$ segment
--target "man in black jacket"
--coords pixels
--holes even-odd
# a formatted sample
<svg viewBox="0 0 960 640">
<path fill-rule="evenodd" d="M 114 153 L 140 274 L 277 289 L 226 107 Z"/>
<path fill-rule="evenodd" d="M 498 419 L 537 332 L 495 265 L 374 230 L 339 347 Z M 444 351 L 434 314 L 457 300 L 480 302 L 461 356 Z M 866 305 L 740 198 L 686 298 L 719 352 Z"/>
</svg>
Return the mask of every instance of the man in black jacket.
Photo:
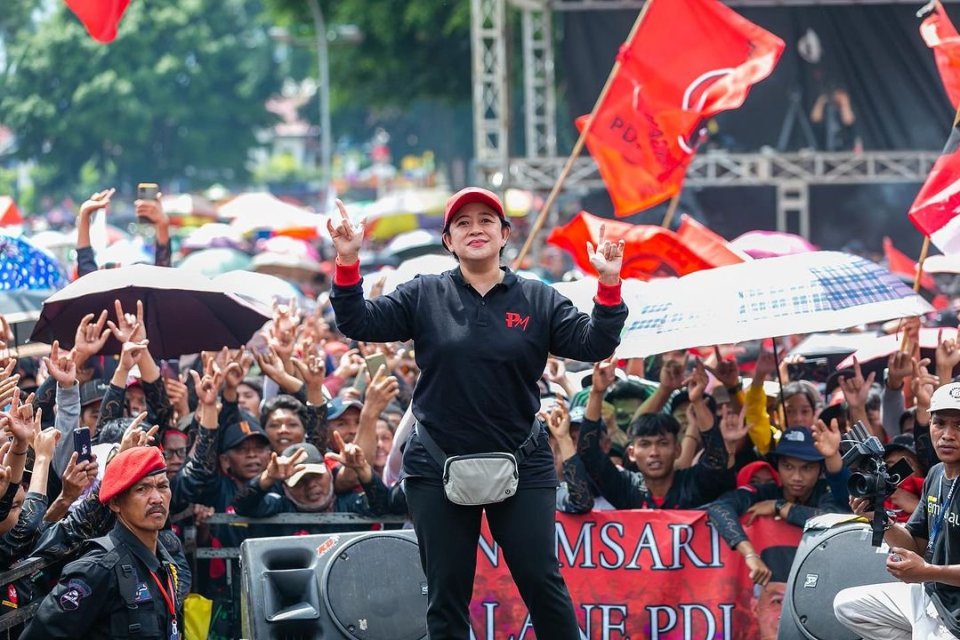
<svg viewBox="0 0 960 640">
<path fill-rule="evenodd" d="M 846 484 L 850 474 L 839 453 L 840 434 L 835 421 L 829 428 L 820 421 L 815 427 L 815 433 L 804 427 L 789 428 L 783 433 L 774 453 L 780 481 L 763 484 L 758 487 L 747 486 L 728 492 L 707 507 L 710 520 L 727 543 L 743 555 L 754 583 L 764 585 L 770 580 L 771 572 L 756 551 L 740 523 L 740 517 L 749 512 L 752 517 L 772 516 L 802 528 L 809 518 L 824 513 L 848 512 Z"/>
<path fill-rule="evenodd" d="M 712 423 L 705 429 L 701 427 L 704 450 L 697 464 L 687 469 L 675 469 L 675 462 L 680 452 L 679 423 L 673 416 L 664 413 L 642 414 L 630 426 L 631 445 L 627 454 L 640 472 L 618 469 L 600 447 L 599 441 L 602 429 L 601 409 L 605 392 L 615 378 L 615 363 L 610 360 L 595 364 L 592 385 L 579 438 L 578 451 L 591 479 L 599 488 L 601 494 L 617 509 L 692 509 L 709 502 L 734 485 L 733 457 L 728 454 L 719 431 Z M 690 391 L 692 402 L 702 402 L 706 380 L 698 378 Z"/>
</svg>

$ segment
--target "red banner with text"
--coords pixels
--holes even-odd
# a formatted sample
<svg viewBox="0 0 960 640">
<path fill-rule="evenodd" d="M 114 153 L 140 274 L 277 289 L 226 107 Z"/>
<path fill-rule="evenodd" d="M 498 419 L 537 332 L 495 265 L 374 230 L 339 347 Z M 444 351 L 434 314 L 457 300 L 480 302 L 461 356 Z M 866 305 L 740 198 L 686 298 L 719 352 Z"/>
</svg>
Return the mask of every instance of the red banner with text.
<svg viewBox="0 0 960 640">
<path fill-rule="evenodd" d="M 776 624 L 792 556 L 801 536 L 801 529 L 772 518 L 760 518 L 751 526 L 745 528 L 759 554 L 782 565 L 773 569 L 773 580 L 763 589 L 753 587 L 743 558 L 722 540 L 703 511 L 597 511 L 583 516 L 557 515 L 556 544 L 562 572 L 573 599 L 583 636 L 590 639 L 619 640 L 646 638 L 657 640 L 743 640 L 776 636 Z M 530 640 L 537 637 L 502 556 L 484 521 L 478 552 L 477 570 L 471 610 L 473 637 L 477 640 Z M 764 552 L 787 549 L 788 556 Z"/>
</svg>

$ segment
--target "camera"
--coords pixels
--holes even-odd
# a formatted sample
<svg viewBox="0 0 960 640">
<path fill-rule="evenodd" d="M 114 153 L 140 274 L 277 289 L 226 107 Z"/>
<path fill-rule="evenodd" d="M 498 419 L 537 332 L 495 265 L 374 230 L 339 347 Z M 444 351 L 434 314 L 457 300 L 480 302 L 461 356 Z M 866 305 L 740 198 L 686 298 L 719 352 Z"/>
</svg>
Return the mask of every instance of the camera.
<svg viewBox="0 0 960 640">
<path fill-rule="evenodd" d="M 861 421 L 857 421 L 846 435 L 844 443 L 848 446 L 842 457 L 844 466 L 853 469 L 848 482 L 848 491 L 851 497 L 869 499 L 869 510 L 873 511 L 872 535 L 872 545 L 879 547 L 882 543 L 884 530 L 888 515 L 884 507 L 884 502 L 897 488 L 902 481 L 913 472 L 909 464 L 904 458 L 891 468 L 887 467 L 884 456 L 884 446 L 877 437 L 871 435 Z"/>
</svg>

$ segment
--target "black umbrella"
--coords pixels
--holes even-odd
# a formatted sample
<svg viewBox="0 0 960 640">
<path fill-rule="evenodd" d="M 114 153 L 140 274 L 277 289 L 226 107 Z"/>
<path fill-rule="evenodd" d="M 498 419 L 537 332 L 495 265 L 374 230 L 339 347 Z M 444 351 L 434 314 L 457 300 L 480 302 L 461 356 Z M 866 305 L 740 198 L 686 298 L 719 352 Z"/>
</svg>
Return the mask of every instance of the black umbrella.
<svg viewBox="0 0 960 640">
<path fill-rule="evenodd" d="M 137 299 L 144 304 L 144 321 L 152 355 L 161 358 L 171 358 L 206 350 L 216 350 L 226 346 L 232 348 L 240 347 L 270 319 L 267 314 L 236 296 L 221 289 L 205 276 L 172 268 L 143 265 L 132 265 L 114 269 L 99 270 L 80 278 L 46 300 L 31 339 L 47 342 L 59 339 L 61 346 L 72 347 L 76 329 L 83 317 L 89 313 L 98 314 L 106 308 L 113 316 L 114 300 L 120 300 L 125 312 L 135 313 Z M 115 354 L 120 352 L 120 344 L 110 336 L 103 353 Z"/>
</svg>

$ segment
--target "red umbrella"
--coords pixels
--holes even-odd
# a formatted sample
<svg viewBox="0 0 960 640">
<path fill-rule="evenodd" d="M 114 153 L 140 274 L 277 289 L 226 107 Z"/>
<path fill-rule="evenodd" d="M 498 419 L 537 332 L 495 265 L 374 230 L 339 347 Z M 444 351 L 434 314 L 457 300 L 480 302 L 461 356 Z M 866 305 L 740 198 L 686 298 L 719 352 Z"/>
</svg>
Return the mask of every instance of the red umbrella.
<svg viewBox="0 0 960 640">
<path fill-rule="evenodd" d="M 68 348 L 72 347 L 76 329 L 83 317 L 89 313 L 99 314 L 104 308 L 113 313 L 115 299 L 120 301 L 125 311 L 134 312 L 138 299 L 144 304 L 144 321 L 152 355 L 161 358 L 172 358 L 207 350 L 218 350 L 224 346 L 235 348 L 242 346 L 271 318 L 265 313 L 201 275 L 177 269 L 144 265 L 131 266 L 97 271 L 80 278 L 46 300 L 31 339 L 50 343 L 55 339 Z M 111 337 L 105 346 L 104 353 L 118 354 L 121 346 Z"/>
</svg>

